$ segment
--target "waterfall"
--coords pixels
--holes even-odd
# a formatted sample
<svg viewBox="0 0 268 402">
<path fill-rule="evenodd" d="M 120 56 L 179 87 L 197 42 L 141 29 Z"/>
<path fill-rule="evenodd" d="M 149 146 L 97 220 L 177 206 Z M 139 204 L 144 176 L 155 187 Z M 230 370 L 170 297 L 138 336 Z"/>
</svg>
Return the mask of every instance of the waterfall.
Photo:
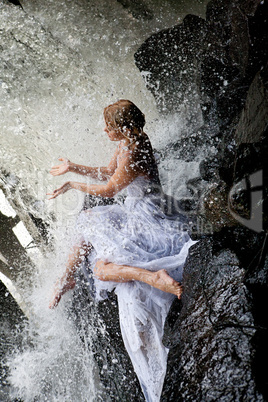
<svg viewBox="0 0 268 402">
<path fill-rule="evenodd" d="M 0 157 L 1 187 L 15 211 L 16 224 L 28 214 L 48 225 L 50 247 L 38 243 L 29 223 L 25 231 L 18 230 L 18 238 L 23 248 L 32 242 L 25 237 L 33 235 L 33 248 L 28 247 L 26 264 L 18 256 L 15 262 L 21 269 L 14 282 L 27 306 L 28 319 L 21 323 L 20 333 L 13 337 L 14 346 L 4 358 L 3 364 L 8 372 L 8 392 L 2 397 L 12 401 L 19 397 L 24 401 L 84 401 L 109 400 L 109 396 L 103 388 L 93 356 L 92 345 L 96 332 L 94 325 L 89 324 L 90 330 L 83 334 L 78 333 L 69 315 L 70 295 L 66 295 L 57 309 L 51 312 L 48 308 L 48 302 L 55 280 L 63 270 L 71 239 L 70 230 L 83 204 L 83 194 L 71 192 L 54 201 L 47 201 L 45 194 L 65 182 L 63 177 L 52 178 L 49 174 L 49 169 L 62 155 L 77 163 L 94 166 L 105 165 L 114 149 L 104 133 L 102 112 L 104 107 L 120 98 L 130 99 L 145 113 L 147 123 L 145 128 L 151 139 L 154 148 L 165 154 L 160 163 L 160 173 L 166 193 L 176 195 L 186 195 L 185 179 L 197 177 L 200 158 L 209 150 L 200 148 L 198 155 L 189 162 L 175 159 L 174 152 L 164 153 L 166 145 L 174 142 L 182 135 L 189 135 L 202 125 L 202 117 L 198 100 L 179 105 L 176 115 L 162 117 L 158 112 L 153 95 L 145 88 L 146 70 L 141 75 L 134 62 L 134 53 L 149 35 L 179 23 L 188 12 L 204 17 L 206 1 L 200 2 L 192 1 L 188 2 L 146 0 L 142 2 L 83 0 L 49 0 L 45 2 L 38 0 L 24 0 L 21 7 L 0 0 L 0 19 L 1 23 L 0 108 L 1 123 L 0 142 Z M 24 274 L 31 265 L 31 278 L 26 280 Z M 75 176 L 69 173 L 68 180 L 72 180 Z M 8 329 L 3 339 L 9 339 Z M 3 213 L 3 202 L 0 206 Z"/>
</svg>

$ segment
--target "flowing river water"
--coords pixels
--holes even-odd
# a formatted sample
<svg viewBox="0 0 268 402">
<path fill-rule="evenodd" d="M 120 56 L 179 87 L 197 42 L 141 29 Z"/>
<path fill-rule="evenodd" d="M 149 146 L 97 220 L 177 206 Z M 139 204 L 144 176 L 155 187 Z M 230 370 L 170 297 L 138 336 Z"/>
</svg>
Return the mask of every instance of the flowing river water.
<svg viewBox="0 0 268 402">
<path fill-rule="evenodd" d="M 140 73 L 134 62 L 134 54 L 144 40 L 152 34 L 181 22 L 186 14 L 190 13 L 205 17 L 206 1 L 147 0 L 142 2 L 83 0 L 49 0 L 45 2 L 38 0 L 24 0 L 21 7 L 0 0 L 1 43 L 0 88 L 0 151 L 1 169 L 7 179 L 4 183 L 7 189 L 15 183 L 13 195 L 18 211 L 23 210 L 41 218 L 50 225 L 50 235 L 53 239 L 54 250 L 42 252 L 36 247 L 28 251 L 34 268 L 29 286 L 24 283 L 22 296 L 27 306 L 24 310 L 28 316 L 28 321 L 12 338 L 13 345 L 4 359 L 7 374 L 2 379 L 0 400 L 47 401 L 86 401 L 105 400 L 94 363 L 90 346 L 93 338 L 88 334 L 82 343 L 66 311 L 69 301 L 67 296 L 55 311 L 48 310 L 48 302 L 55 279 L 63 269 L 69 246 L 69 230 L 82 206 L 84 198 L 82 194 L 71 192 L 53 201 L 46 200 L 46 193 L 64 182 L 64 177 L 53 178 L 49 173 L 49 169 L 62 155 L 79 164 L 97 166 L 106 165 L 114 148 L 103 131 L 102 108 L 120 98 L 132 99 L 146 115 L 146 131 L 150 137 L 154 148 L 160 150 L 183 135 L 191 134 L 203 124 L 197 96 L 190 101 L 179 106 L 176 114 L 162 117 L 157 111 L 154 98 L 145 86 L 146 72 Z M 201 149 L 199 156 L 189 163 L 176 159 L 172 150 L 160 164 L 160 174 L 166 192 L 175 195 L 184 195 L 187 191 L 184 185 L 185 181 L 198 175 L 198 164 L 205 151 Z M 27 233 L 18 230 L 18 237 L 27 244 Z M 7 325 L 4 340 L 10 336 Z M 0 208 L 4 214 L 4 200 Z M 68 180 L 76 177 L 69 173 Z M 15 344 L 18 336 L 20 347 Z M 139 8 L 136 4 L 143 4 L 144 8 Z"/>
</svg>

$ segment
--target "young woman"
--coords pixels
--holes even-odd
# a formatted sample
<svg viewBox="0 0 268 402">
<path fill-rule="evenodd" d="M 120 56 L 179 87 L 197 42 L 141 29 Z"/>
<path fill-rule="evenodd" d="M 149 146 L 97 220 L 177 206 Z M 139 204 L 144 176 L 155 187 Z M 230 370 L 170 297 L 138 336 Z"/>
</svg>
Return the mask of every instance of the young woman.
<svg viewBox="0 0 268 402">
<path fill-rule="evenodd" d="M 127 189 L 127 196 L 124 203 L 97 207 L 81 212 L 77 222 L 77 230 L 81 238 L 70 254 L 65 273 L 56 285 L 50 308 L 55 308 L 64 293 L 75 286 L 74 273 L 86 254 L 90 254 L 90 263 L 93 270 L 97 299 L 102 299 L 103 291 L 115 289 L 118 298 L 121 330 L 124 342 L 142 387 L 146 400 L 155 402 L 160 399 L 166 368 L 168 350 L 162 344 L 164 322 L 174 296 L 180 298 L 182 291 L 181 281 L 183 265 L 187 256 L 189 247 L 194 243 L 186 232 L 179 229 L 178 215 L 165 215 L 165 200 L 160 183 L 158 171 L 149 138 L 144 132 L 145 118 L 141 111 L 129 100 L 120 100 L 104 109 L 105 131 L 111 141 L 118 141 L 119 145 L 108 167 L 95 168 L 75 164 L 64 158 L 59 159 L 64 163 L 52 168 L 51 174 L 55 176 L 69 172 L 73 172 L 106 181 L 105 185 L 90 185 L 69 181 L 49 195 L 53 199 L 71 189 L 76 189 L 95 196 L 112 197 L 125 188 Z"/>
</svg>

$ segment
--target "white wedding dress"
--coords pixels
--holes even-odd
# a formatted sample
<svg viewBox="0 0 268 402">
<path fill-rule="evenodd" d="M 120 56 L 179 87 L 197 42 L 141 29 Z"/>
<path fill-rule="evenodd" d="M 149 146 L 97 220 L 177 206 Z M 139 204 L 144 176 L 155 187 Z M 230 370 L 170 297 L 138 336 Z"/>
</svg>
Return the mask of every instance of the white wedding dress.
<svg viewBox="0 0 268 402">
<path fill-rule="evenodd" d="M 92 245 L 94 250 L 90 258 L 91 270 L 97 258 L 105 261 L 144 268 L 151 271 L 156 271 L 164 268 L 176 281 L 181 281 L 184 262 L 187 256 L 189 247 L 196 242 L 191 240 L 187 232 L 180 229 L 180 222 L 177 215 L 168 216 L 162 211 L 160 193 L 154 190 L 153 182 L 143 176 L 138 176 L 127 188 L 127 196 L 124 203 L 97 207 L 81 212 L 77 224 L 77 229 L 82 236 L 81 240 Z M 172 302 L 175 296 L 156 289 L 142 282 L 134 281 L 125 283 L 103 282 L 95 278 L 94 282 L 97 300 L 105 298 L 106 292 L 115 289 L 118 299 L 121 331 L 124 343 L 137 375 L 147 402 L 159 402 L 166 371 L 168 349 L 163 346 L 162 342 L 164 322 Z M 89 283 L 91 273 L 87 272 Z"/>
</svg>

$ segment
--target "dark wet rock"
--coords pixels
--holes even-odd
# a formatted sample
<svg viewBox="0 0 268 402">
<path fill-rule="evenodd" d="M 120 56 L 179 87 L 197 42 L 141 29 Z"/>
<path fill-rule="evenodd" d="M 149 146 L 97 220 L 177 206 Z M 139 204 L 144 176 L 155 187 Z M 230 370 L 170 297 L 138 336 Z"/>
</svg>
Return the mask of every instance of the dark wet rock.
<svg viewBox="0 0 268 402">
<path fill-rule="evenodd" d="M 18 0 L 6 0 L 6 2 L 8 2 L 23 9 L 21 2 Z"/>
<path fill-rule="evenodd" d="M 263 372 L 267 372 L 268 350 L 267 343 L 268 321 L 263 309 L 267 304 L 267 250 L 268 246 L 266 233 L 258 234 L 241 226 L 231 229 L 226 227 L 221 232 L 205 238 L 191 248 L 184 270 L 184 294 L 181 302 L 175 301 L 171 308 L 166 324 L 164 342 L 170 349 L 168 368 L 163 396 L 163 400 L 168 401 L 191 400 L 195 401 L 208 400 L 264 400 L 268 393 L 267 381 Z"/>
<path fill-rule="evenodd" d="M 230 186 L 235 182 L 245 177 L 245 175 L 250 174 L 258 170 L 263 169 L 265 174 L 266 159 L 268 148 L 268 142 L 267 129 L 261 133 L 256 131 L 256 139 L 260 136 L 262 140 L 249 143 L 239 143 L 237 144 L 229 139 L 229 144 L 225 141 L 219 146 L 217 154 L 210 158 L 203 159 L 200 164 L 200 175 L 203 180 L 212 182 L 219 179 L 223 180 Z M 230 133 L 233 134 L 234 130 Z"/>
<path fill-rule="evenodd" d="M 249 14 L 248 21 L 248 27 L 250 39 L 250 48 L 248 64 L 247 69 L 247 74 L 253 78 L 260 69 L 264 67 L 267 63 L 268 51 L 267 43 L 268 39 L 268 21 L 267 17 L 268 13 L 268 4 L 267 0 L 258 1 L 254 0 L 251 2 L 258 6 L 255 8 L 254 13 Z M 242 0 L 240 4 L 244 1 Z"/>
<path fill-rule="evenodd" d="M 189 99 L 193 90 L 200 97 L 204 118 L 208 119 L 208 113 L 212 106 L 216 104 L 217 116 L 222 124 L 231 121 L 242 108 L 246 98 L 248 89 L 256 73 L 266 64 L 268 44 L 267 33 L 267 2 L 252 1 L 244 2 L 213 0 L 207 6 L 206 20 L 192 15 L 187 15 L 181 24 L 153 35 L 145 41 L 135 54 L 136 64 L 141 71 L 145 71 L 146 84 L 154 95 L 160 110 L 164 112 L 176 112 L 179 105 L 185 98 Z"/>
<path fill-rule="evenodd" d="M 190 96 L 189 83 L 196 81 L 196 52 L 200 49 L 199 41 L 202 41 L 203 31 L 205 28 L 205 21 L 199 17 L 191 15 L 187 15 L 182 24 L 170 29 L 165 30 L 153 35 L 145 41 L 135 54 L 135 60 L 136 64 L 140 70 L 146 72 L 145 78 L 147 87 L 151 90 L 155 97 L 159 108 L 163 112 L 175 111 L 177 106 L 184 98 L 183 90 Z"/>
<path fill-rule="evenodd" d="M 259 329 L 256 333 L 253 339 L 253 346 L 256 350 L 254 358 L 252 363 L 257 385 L 259 389 L 263 394 L 266 400 L 268 399 L 268 391 L 267 376 L 266 374 L 268 370 L 267 364 L 268 360 L 268 345 L 267 341 L 268 331 L 267 332 L 268 324 L 268 316 L 264 312 L 264 306 L 268 306 L 268 260 L 267 256 L 268 242 L 267 233 L 259 251 L 259 252 L 256 256 L 255 263 L 251 264 L 251 268 L 248 273 L 247 278 L 247 285 L 251 292 L 254 302 L 253 312 L 256 325 L 258 325 Z"/>
<path fill-rule="evenodd" d="M 265 130 L 268 126 L 268 66 L 264 69 L 259 71 L 256 75 L 249 89 L 244 109 L 243 110 L 239 121 L 236 127 L 235 135 L 235 139 L 237 144 L 253 142 L 260 141 L 264 135 Z"/>
<path fill-rule="evenodd" d="M 263 113 L 256 124 L 259 128 L 251 138 L 256 142 L 242 143 L 236 143 L 233 137 L 235 130 L 235 126 L 226 136 L 218 148 L 217 154 L 209 158 L 204 159 L 200 164 L 200 175 L 202 179 L 207 182 L 207 186 L 203 186 L 203 190 L 199 188 L 199 207 L 197 207 L 197 213 L 212 224 L 216 231 L 226 225 L 229 226 L 242 224 L 246 226 L 250 224 L 253 230 L 259 231 L 267 227 L 267 223 L 266 206 L 268 194 L 266 161 L 267 161 L 268 142 L 267 129 L 264 124 Z M 241 123 L 241 127 L 247 127 Z M 256 141 L 259 137 L 261 141 Z M 265 131 L 261 131 L 264 127 Z"/>
<path fill-rule="evenodd" d="M 255 264 L 251 264 L 248 270 L 246 280 L 247 285 L 251 287 L 252 290 L 256 286 L 257 289 L 262 287 L 266 292 L 267 290 L 268 276 L 268 266 L 267 249 L 268 245 L 267 236 L 265 237 L 261 243 L 261 247 L 256 255 L 256 259 Z M 266 303 L 262 304 L 266 306 Z M 261 315 L 260 312 L 259 315 Z"/>
<path fill-rule="evenodd" d="M 239 8 L 240 8 L 242 12 L 248 16 L 254 16 L 255 13 L 257 8 L 260 3 L 260 1 L 258 0 L 238 0 Z"/>
<path fill-rule="evenodd" d="M 192 211 L 196 209 L 196 204 L 197 204 L 195 200 L 191 198 L 181 198 L 177 203 L 179 210 L 183 211 L 188 212 Z"/>
<path fill-rule="evenodd" d="M 123 7 L 127 9 L 132 16 L 137 19 L 151 20 L 153 17 L 153 11 L 148 8 L 144 3 L 142 0 L 134 0 L 136 1 L 130 0 L 117 0 Z"/>
<path fill-rule="evenodd" d="M 260 170 L 249 175 L 242 180 L 235 183 L 230 187 L 224 182 L 219 180 L 219 183 L 210 184 L 203 192 L 196 207 L 196 212 L 199 219 L 209 226 L 210 223 L 212 232 L 216 232 L 227 226 L 228 227 L 236 226 L 240 225 L 248 227 L 256 232 L 260 232 L 267 227 L 267 218 L 265 209 L 267 197 L 267 186 L 264 186 L 263 177 L 263 172 Z M 202 231 L 198 234 L 202 235 Z"/>
<path fill-rule="evenodd" d="M 261 331 L 256 324 L 252 313 L 253 303 L 252 295 L 244 283 L 247 266 L 243 266 L 234 251 L 229 248 L 219 249 L 218 239 L 211 237 L 205 238 L 191 248 L 184 271 L 184 293 L 181 304 L 173 306 L 169 316 L 173 318 L 166 325 L 170 330 L 165 332 L 171 335 L 165 340 L 171 348 L 169 356 L 168 368 L 162 401 L 179 401 L 190 400 L 194 401 L 215 400 L 233 401 L 242 399 L 246 401 L 254 400 L 262 402 L 263 398 L 257 388 L 255 378 L 256 372 L 252 364 L 256 347 L 251 344 L 257 332 Z M 234 238 L 230 232 L 225 244 L 233 244 Z"/>
<path fill-rule="evenodd" d="M 224 64 L 231 67 L 232 65 L 237 68 L 238 72 L 243 76 L 246 70 L 248 61 L 250 43 L 250 39 L 248 29 L 248 15 L 245 13 L 246 9 L 243 11 L 238 3 L 231 0 L 212 0 L 207 6 L 206 19 L 210 28 L 210 35 L 214 35 L 217 39 L 216 56 L 220 55 L 224 57 Z M 260 1 L 255 1 L 255 10 L 259 2 Z M 212 46 L 215 46 L 215 41 L 213 41 Z"/>
<path fill-rule="evenodd" d="M 200 174 L 201 178 L 206 181 L 214 181 L 219 179 L 219 160 L 216 156 L 211 158 L 207 158 L 202 161 L 201 162 L 199 166 Z"/>
<path fill-rule="evenodd" d="M 217 232 L 226 226 L 231 227 L 240 223 L 231 215 L 228 201 L 229 197 L 229 192 L 230 190 L 226 183 L 222 181 L 217 182 L 219 183 L 212 184 L 204 191 L 201 198 L 200 197 L 198 216 L 206 222 L 211 224 L 213 232 Z"/>
<path fill-rule="evenodd" d="M 187 133 L 183 134 L 176 142 L 168 143 L 165 147 L 161 152 L 161 159 L 164 160 L 168 156 L 170 156 L 171 151 L 174 155 L 174 159 L 181 159 L 186 162 L 190 162 L 200 155 L 200 150 L 206 148 L 206 146 L 211 146 L 215 143 L 217 143 L 217 140 L 215 140 L 208 135 L 209 128 L 205 126 L 199 128 L 196 132 L 192 132 L 191 134 Z"/>
<path fill-rule="evenodd" d="M 219 253 L 223 249 L 227 248 L 237 255 L 240 263 L 245 269 L 246 272 L 245 277 L 245 282 L 247 282 L 247 277 L 250 276 L 254 269 L 258 269 L 261 270 L 263 265 L 263 261 L 259 262 L 259 258 L 262 254 L 262 261 L 265 256 L 265 250 L 262 249 L 266 241 L 266 236 L 265 232 L 257 233 L 253 231 L 246 227 L 240 226 L 236 226 L 238 227 L 230 228 L 226 227 L 221 230 L 221 232 L 213 234 L 213 249 L 214 253 Z"/>
<path fill-rule="evenodd" d="M 262 141 L 249 144 L 242 144 L 238 147 L 237 151 L 237 155 L 235 161 L 234 176 L 235 180 L 239 180 L 243 178 L 248 174 L 250 174 L 259 170 L 263 170 L 264 177 L 266 177 L 266 166 L 268 146 L 268 139 L 267 134 Z"/>
</svg>

